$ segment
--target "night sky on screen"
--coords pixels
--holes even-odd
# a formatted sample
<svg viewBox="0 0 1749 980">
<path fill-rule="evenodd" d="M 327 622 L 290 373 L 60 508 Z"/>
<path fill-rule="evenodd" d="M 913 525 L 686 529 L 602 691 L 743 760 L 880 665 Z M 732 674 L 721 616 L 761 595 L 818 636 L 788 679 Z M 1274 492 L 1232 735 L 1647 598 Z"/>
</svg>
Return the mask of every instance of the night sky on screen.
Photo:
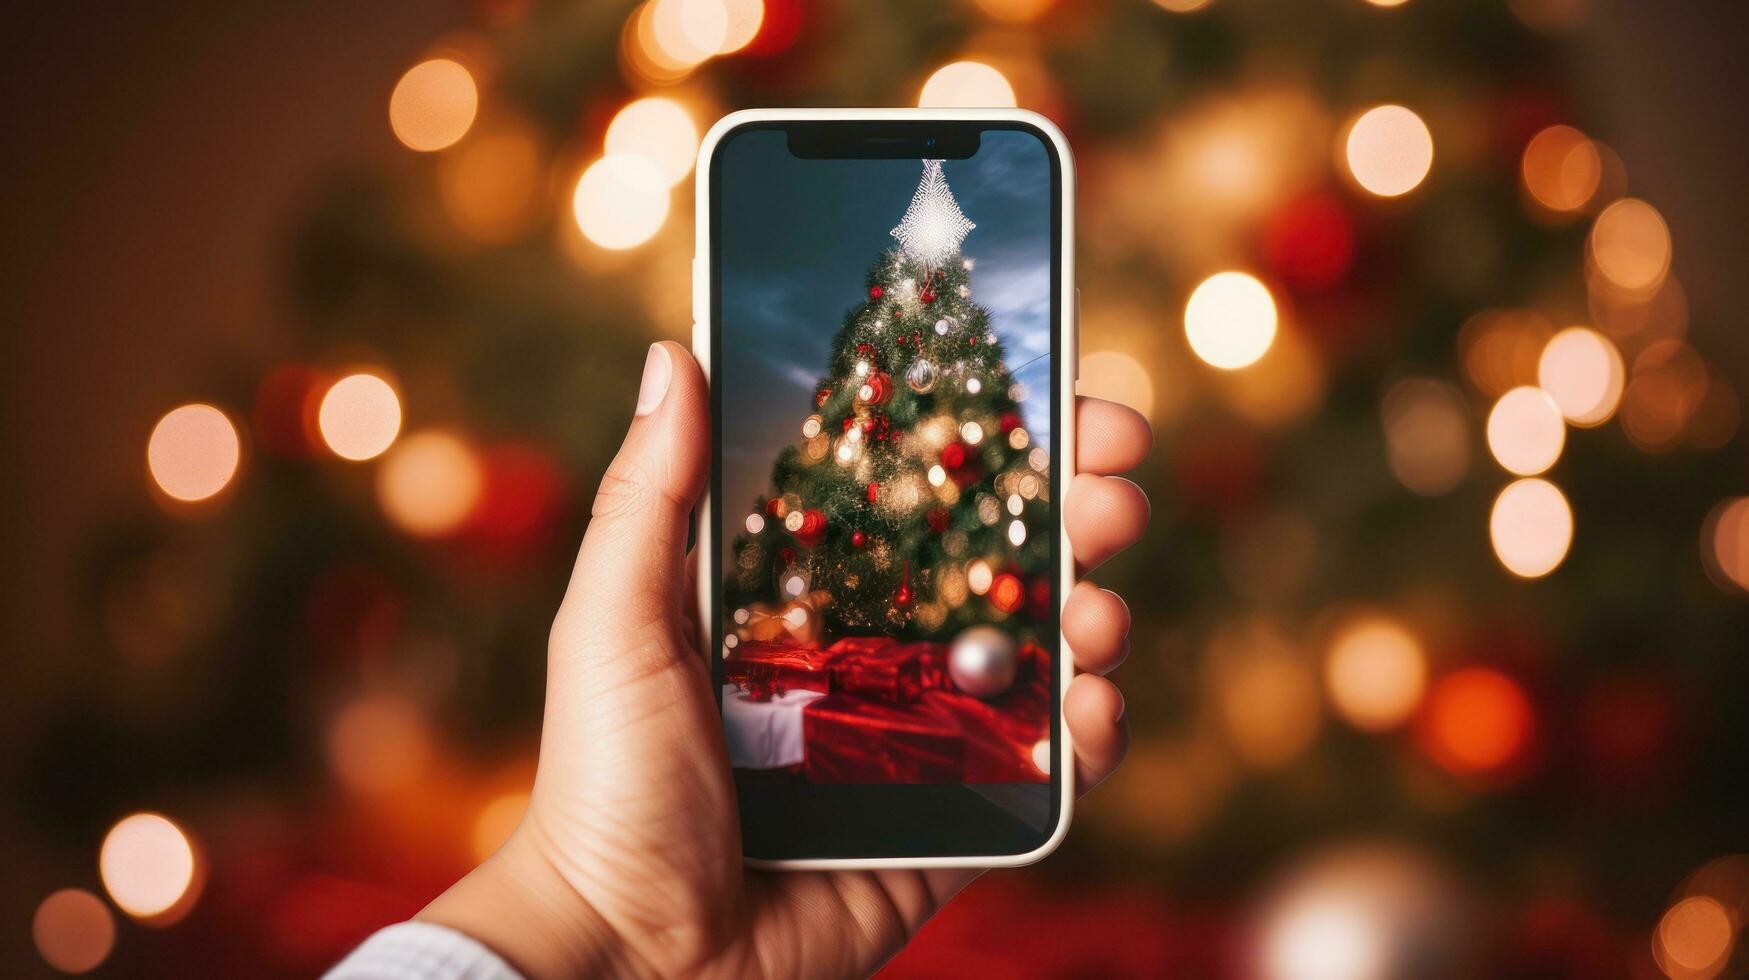
<svg viewBox="0 0 1749 980">
<path fill-rule="evenodd" d="M 752 501 L 766 492 L 778 450 L 798 439 L 829 358 L 831 340 L 849 309 L 862 305 L 866 271 L 895 240 L 889 233 L 902 217 L 922 174 L 918 160 L 800 160 L 791 155 L 781 132 L 754 132 L 735 137 L 724 152 L 721 194 L 722 345 L 715 382 L 723 389 L 724 530 L 731 538 Z M 969 159 L 944 161 L 943 171 L 964 213 L 976 224 L 962 245 L 962 255 L 974 260 L 971 299 L 989 309 L 992 329 L 1006 346 L 1008 368 L 1034 393 L 1022 409 L 1036 444 L 1052 449 L 1047 399 L 1050 374 L 1050 176 L 1047 154 L 1037 138 L 1023 132 L 984 132 L 979 151 Z"/>
</svg>

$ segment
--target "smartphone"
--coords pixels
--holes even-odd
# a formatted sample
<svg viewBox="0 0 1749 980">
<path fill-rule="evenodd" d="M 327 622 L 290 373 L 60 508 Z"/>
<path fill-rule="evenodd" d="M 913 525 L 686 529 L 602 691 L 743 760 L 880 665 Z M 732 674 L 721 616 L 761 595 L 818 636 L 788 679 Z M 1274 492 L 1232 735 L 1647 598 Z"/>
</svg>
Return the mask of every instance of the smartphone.
<svg viewBox="0 0 1749 980">
<path fill-rule="evenodd" d="M 701 640 L 709 654 L 737 791 L 745 859 L 757 865 L 810 869 L 1021 865 L 1049 854 L 1068 830 L 1074 770 L 1060 703 L 1072 669 L 1058 623 L 1075 570 L 1060 511 L 1074 460 L 1073 390 L 1076 366 L 1072 158 L 1060 131 L 1040 115 L 1020 110 L 861 110 L 751 110 L 724 117 L 702 141 L 698 171 L 693 345 L 712 382 L 713 472 L 698 521 Z"/>
</svg>

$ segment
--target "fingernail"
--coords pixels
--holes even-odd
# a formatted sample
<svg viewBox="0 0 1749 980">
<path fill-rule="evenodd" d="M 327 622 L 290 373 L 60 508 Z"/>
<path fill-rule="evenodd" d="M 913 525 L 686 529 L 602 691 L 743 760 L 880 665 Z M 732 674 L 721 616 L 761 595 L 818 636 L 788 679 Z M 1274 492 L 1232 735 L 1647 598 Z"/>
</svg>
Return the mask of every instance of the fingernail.
<svg viewBox="0 0 1749 980">
<path fill-rule="evenodd" d="M 661 403 L 670 384 L 672 372 L 671 358 L 664 346 L 658 343 L 651 346 L 647 357 L 636 404 L 635 415 L 644 416 L 654 411 Z"/>
</svg>

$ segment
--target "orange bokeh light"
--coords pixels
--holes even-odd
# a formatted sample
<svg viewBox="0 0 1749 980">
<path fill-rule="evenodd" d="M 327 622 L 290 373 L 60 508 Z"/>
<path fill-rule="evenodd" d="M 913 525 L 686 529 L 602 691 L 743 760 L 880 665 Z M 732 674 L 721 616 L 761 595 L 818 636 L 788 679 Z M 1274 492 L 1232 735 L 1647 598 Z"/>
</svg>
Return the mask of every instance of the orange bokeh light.
<svg viewBox="0 0 1749 980">
<path fill-rule="evenodd" d="M 479 92 L 472 74 L 459 62 L 446 58 L 434 58 L 416 65 L 404 74 L 392 92 L 389 109 L 390 123 L 396 137 L 409 148 L 421 152 L 432 152 L 451 146 L 464 136 L 472 124 L 478 110 Z"/>
<path fill-rule="evenodd" d="M 116 936 L 114 917 L 100 898 L 88 891 L 76 888 L 66 888 L 50 894 L 39 904 L 32 921 L 32 936 L 39 954 L 48 965 L 62 973 L 79 974 L 89 972 L 103 963 L 114 947 Z"/>
<path fill-rule="evenodd" d="M 380 455 L 393 443 L 400 430 L 402 414 L 399 398 L 392 386 L 381 377 L 370 373 L 356 373 L 343 378 L 333 384 L 324 396 L 318 411 L 318 425 L 324 441 L 335 454 L 347 460 L 362 461 Z"/>
<path fill-rule="evenodd" d="M 1473 667 L 1458 670 L 1439 678 L 1428 695 L 1419 722 L 1418 741 L 1423 751 L 1438 765 L 1456 775 L 1468 777 L 1502 776 L 1524 762 L 1529 753 L 1536 723 L 1531 703 L 1518 682 L 1491 668 Z"/>
<path fill-rule="evenodd" d="M 217 494 L 231 482 L 239 465 L 241 452 L 238 431 L 225 413 L 209 404 L 191 404 L 179 407 L 166 414 L 155 427 L 148 441 L 147 452 L 148 470 L 157 488 L 173 500 L 190 503 L 205 500 Z"/>
</svg>

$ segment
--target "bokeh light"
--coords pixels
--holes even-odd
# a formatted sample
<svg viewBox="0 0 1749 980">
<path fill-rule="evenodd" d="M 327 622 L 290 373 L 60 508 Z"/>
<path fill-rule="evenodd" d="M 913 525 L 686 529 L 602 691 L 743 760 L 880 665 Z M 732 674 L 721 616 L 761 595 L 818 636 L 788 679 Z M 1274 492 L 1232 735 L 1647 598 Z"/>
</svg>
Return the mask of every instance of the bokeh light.
<svg viewBox="0 0 1749 980">
<path fill-rule="evenodd" d="M 1518 386 L 1536 384 L 1538 368 L 1543 351 L 1557 329 L 1548 319 L 1536 313 L 1522 310 L 1484 310 L 1469 318 L 1459 332 L 1458 344 L 1466 379 L 1485 395 L 1498 396 Z"/>
<path fill-rule="evenodd" d="M 1313 666 L 1277 628 L 1261 623 L 1250 623 L 1221 630 L 1211 640 L 1204 666 L 1207 688 L 1235 756 L 1254 768 L 1268 771 L 1288 765 L 1310 747 L 1321 727 L 1322 717 L 1317 678 Z"/>
<path fill-rule="evenodd" d="M 478 109 L 479 95 L 473 75 L 459 62 L 446 58 L 435 58 L 417 64 L 402 76 L 391 94 L 389 112 L 391 127 L 397 138 L 410 149 L 425 152 L 441 150 L 458 142 L 467 132 L 474 120 Z"/>
<path fill-rule="evenodd" d="M 386 451 L 398 435 L 403 417 L 400 401 L 394 389 L 384 378 L 372 373 L 360 372 L 344 377 L 332 385 L 322 399 L 318 413 L 318 425 L 324 441 L 332 452 L 344 459 L 358 461 L 371 459 Z"/>
<path fill-rule="evenodd" d="M 497 851 L 509 838 L 520 822 L 528 806 L 530 795 L 527 791 L 513 791 L 495 797 L 484 807 L 476 818 L 470 840 L 471 852 L 476 862 L 483 861 Z"/>
<path fill-rule="evenodd" d="M 617 250 L 632 248 L 649 240 L 660 229 L 668 214 L 670 205 L 668 181 L 656 164 L 641 156 L 613 152 L 605 156 L 586 169 L 577 183 L 572 200 L 573 213 L 579 229 L 588 240 L 603 248 Z"/>
<path fill-rule="evenodd" d="M 1535 721 L 1532 705 L 1517 681 L 1492 668 L 1472 667 L 1457 670 L 1437 680 L 1428 695 L 1419 724 L 1419 745 L 1434 762 L 1457 776 L 1498 776 L 1525 760 L 1534 735 Z"/>
<path fill-rule="evenodd" d="M 104 836 L 99 855 L 99 868 L 105 888 L 116 905 L 132 917 L 149 920 L 172 911 L 188 894 L 196 879 L 196 857 L 192 844 L 181 828 L 164 816 L 154 813 L 137 813 L 122 819 Z"/>
<path fill-rule="evenodd" d="M 986 14 L 995 19 L 1011 23 L 1025 23 L 1036 19 L 1052 7 L 1056 0 L 975 0 L 976 5 Z"/>
<path fill-rule="evenodd" d="M 205 404 L 188 404 L 169 411 L 157 424 L 149 437 L 146 454 L 149 473 L 157 488 L 170 498 L 185 502 L 201 501 L 218 494 L 230 483 L 238 468 L 241 452 L 238 432 L 228 416 L 216 407 Z"/>
<path fill-rule="evenodd" d="M 1276 335 L 1278 316 L 1275 303 L 1268 289 L 1255 277 L 1243 272 L 1227 271 L 1209 277 L 1196 287 L 1186 304 L 1184 319 L 1186 336 L 1195 355 L 1212 366 L 1226 370 L 1242 368 L 1255 363 L 1268 351 Z"/>
<path fill-rule="evenodd" d="M 1508 571 L 1523 578 L 1537 578 L 1548 574 L 1558 567 L 1567 555 L 1573 536 L 1573 515 L 1565 496 L 1553 484 L 1538 478 L 1526 478 L 1508 485 L 1496 498 L 1490 514 L 1490 539 L 1497 558 Z"/>
<path fill-rule="evenodd" d="M 1488 417 L 1486 430 L 1489 449 L 1501 466 L 1514 474 L 1528 476 L 1544 472 L 1558 460 L 1565 443 L 1565 423 L 1560 409 L 1553 398 L 1541 389 L 1533 386 L 1522 386 L 1507 392 L 1495 404 Z"/>
<path fill-rule="evenodd" d="M 1422 183 L 1432 167 L 1434 149 L 1431 133 L 1417 113 L 1401 105 L 1382 105 L 1370 109 L 1358 116 L 1348 127 L 1343 156 L 1349 173 L 1364 190 L 1381 197 L 1396 197 L 1407 193 Z"/>
<path fill-rule="evenodd" d="M 1703 563 L 1719 586 L 1749 591 L 1749 497 L 1736 497 L 1722 502 L 1714 507 L 1703 523 L 1700 544 Z"/>
<path fill-rule="evenodd" d="M 729 40 L 729 20 L 728 11 L 721 0 L 651 0 L 649 21 L 654 41 L 664 55 L 673 62 L 685 65 L 697 64 L 719 53 Z"/>
<path fill-rule="evenodd" d="M 1613 414 L 1621 400 L 1625 385 L 1626 372 L 1620 353 L 1611 341 L 1595 330 L 1575 326 L 1557 333 L 1544 349 L 1538 364 L 1538 385 L 1552 399 L 1568 422 L 1581 427 L 1600 425 Z"/>
<path fill-rule="evenodd" d="M 38 905 L 32 920 L 32 938 L 39 955 L 52 968 L 65 974 L 82 974 L 97 968 L 107 959 L 114 947 L 116 936 L 116 925 L 112 914 L 100 898 L 85 889 L 65 888 L 50 894 Z"/>
<path fill-rule="evenodd" d="M 426 722 L 414 703 L 395 695 L 366 695 L 345 706 L 333 720 L 327 738 L 328 759 L 335 776 L 347 789 L 369 796 L 382 796 L 405 789 L 424 772 L 434 750 Z"/>
<path fill-rule="evenodd" d="M 1584 208 L 1597 193 L 1603 174 L 1603 161 L 1597 145 L 1574 127 L 1557 125 L 1542 129 L 1527 145 L 1522 158 L 1521 175 L 1525 189 L 1538 204 L 1554 212 L 1573 212 Z"/>
<path fill-rule="evenodd" d="M 399 441 L 384 460 L 376 475 L 376 494 L 386 516 L 406 533 L 421 537 L 437 537 L 453 533 L 462 527 L 479 502 L 484 482 L 480 461 L 471 446 L 453 433 L 435 430 L 417 433 Z"/>
<path fill-rule="evenodd" d="M 689 112 L 676 100 L 660 97 L 648 97 L 628 103 L 612 120 L 605 135 L 604 148 L 607 154 L 627 154 L 641 157 L 651 162 L 671 186 L 691 173 L 698 148 L 699 135 L 697 127 Z"/>
<path fill-rule="evenodd" d="M 1408 2 L 1408 0 L 1366 0 L 1366 2 L 1376 7 L 1389 8 L 1401 6 Z"/>
<path fill-rule="evenodd" d="M 1414 851 L 1388 842 L 1357 842 L 1329 847 L 1301 861 L 1273 887 L 1258 915 L 1248 957 L 1254 960 L 1241 975 L 1266 980 L 1383 980 L 1387 978 L 1437 976 L 1462 977 L 1480 975 L 1465 947 L 1467 912 L 1448 878 Z"/>
<path fill-rule="evenodd" d="M 1154 407 L 1154 387 L 1147 368 L 1129 354 L 1113 350 L 1105 350 L 1084 354 L 1080 360 L 1080 371 L 1076 386 L 1078 393 L 1121 403 L 1135 409 L 1146 417 L 1150 417 Z"/>
<path fill-rule="evenodd" d="M 1672 253 L 1670 234 L 1662 216 L 1653 206 L 1639 199 L 1625 198 L 1612 204 L 1596 217 L 1588 242 L 1588 252 L 1592 268 L 1603 281 L 1617 290 L 1632 295 L 1649 295 L 1657 290 L 1669 271 Z"/>
<path fill-rule="evenodd" d="M 1660 920 L 1654 936 L 1654 953 L 1666 973 L 1673 978 L 1708 977 L 1717 975 L 1717 968 L 1723 965 L 1735 942 L 1737 925 L 1732 915 L 1719 900 L 1709 895 L 1693 895 L 1680 900 L 1670 907 Z"/>
<path fill-rule="evenodd" d="M 1197 11 L 1209 6 L 1212 0 L 1153 0 L 1157 5 L 1168 11 L 1176 13 L 1187 13 Z"/>
<path fill-rule="evenodd" d="M 959 61 L 944 66 L 931 75 L 922 88 L 918 103 L 919 107 L 966 108 L 1011 107 L 1017 106 L 1013 88 L 1009 81 L 999 70 L 985 63 L 974 61 Z"/>
<path fill-rule="evenodd" d="M 1417 638 L 1396 620 L 1378 616 L 1367 616 L 1347 622 L 1334 636 L 1325 664 L 1325 687 L 1339 714 L 1356 727 L 1374 733 L 1396 728 L 1411 716 L 1420 703 L 1426 687 L 1427 668 L 1425 655 Z"/>
<path fill-rule="evenodd" d="M 1263 976 L 1271 980 L 1382 980 L 1389 975 L 1388 952 L 1391 940 L 1385 924 L 1365 904 L 1344 894 L 1307 896 L 1280 914 L 1265 934 L 1261 952 Z"/>
<path fill-rule="evenodd" d="M 436 190 L 448 216 L 463 232 L 486 244 L 502 244 L 525 234 L 540 217 L 545 193 L 544 152 L 537 134 L 527 122 L 501 118 L 492 125 L 478 130 L 439 161 Z"/>
<path fill-rule="evenodd" d="M 725 55 L 741 50 L 751 43 L 759 34 L 765 18 L 765 0 L 721 0 L 726 13 L 726 26 L 724 39 L 719 48 L 718 54 Z"/>
<path fill-rule="evenodd" d="M 1381 404 L 1387 462 L 1393 475 L 1410 491 L 1425 496 L 1438 496 L 1453 491 L 1467 474 L 1471 461 L 1470 422 L 1463 394 L 1455 385 L 1427 378 L 1412 378 L 1397 382 L 1388 390 Z"/>
<path fill-rule="evenodd" d="M 1667 339 L 1648 344 L 1635 359 L 1621 405 L 1621 428 L 1635 446 L 1646 452 L 1661 453 L 1676 448 L 1707 397 L 1711 379 L 1708 367 L 1691 346 L 1681 340 Z"/>
</svg>

